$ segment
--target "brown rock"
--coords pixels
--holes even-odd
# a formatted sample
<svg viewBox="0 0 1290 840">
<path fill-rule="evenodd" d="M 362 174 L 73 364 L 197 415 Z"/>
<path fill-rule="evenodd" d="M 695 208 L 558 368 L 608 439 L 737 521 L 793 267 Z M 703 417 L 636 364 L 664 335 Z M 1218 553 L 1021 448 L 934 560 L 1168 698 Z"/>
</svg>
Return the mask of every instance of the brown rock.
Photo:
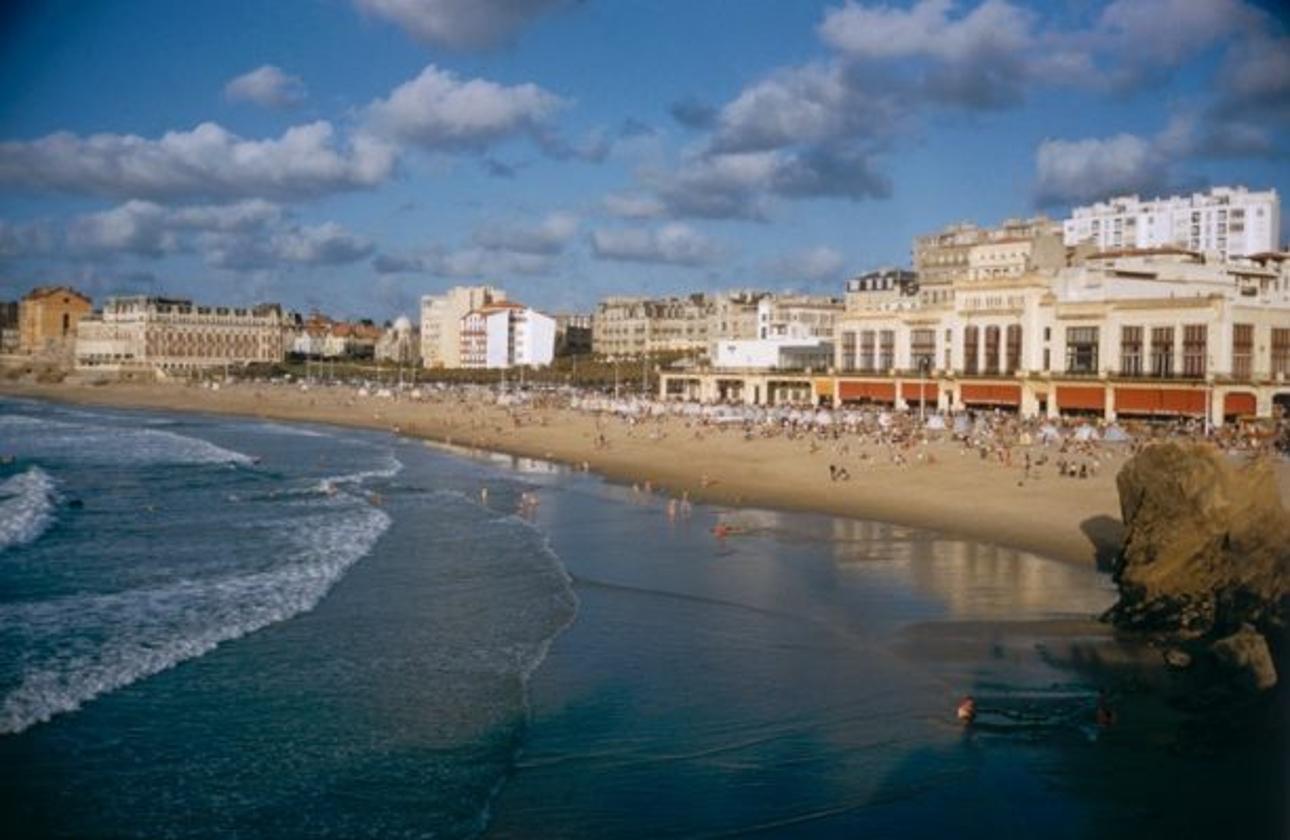
<svg viewBox="0 0 1290 840">
<path fill-rule="evenodd" d="M 1282 505 L 1271 465 L 1264 460 L 1237 466 L 1211 446 L 1166 444 L 1148 447 L 1124 465 L 1117 477 L 1126 537 L 1115 575 L 1122 599 L 1107 615 L 1120 626 L 1192 638 L 1230 633 L 1247 621 L 1264 631 L 1283 632 L 1290 618 L 1290 517 Z"/>
<path fill-rule="evenodd" d="M 1251 627 L 1246 625 L 1239 631 L 1212 644 L 1209 649 L 1219 664 L 1234 674 L 1243 688 L 1255 691 L 1264 691 L 1276 685 L 1278 679 L 1273 660 L 1265 639 Z"/>
</svg>

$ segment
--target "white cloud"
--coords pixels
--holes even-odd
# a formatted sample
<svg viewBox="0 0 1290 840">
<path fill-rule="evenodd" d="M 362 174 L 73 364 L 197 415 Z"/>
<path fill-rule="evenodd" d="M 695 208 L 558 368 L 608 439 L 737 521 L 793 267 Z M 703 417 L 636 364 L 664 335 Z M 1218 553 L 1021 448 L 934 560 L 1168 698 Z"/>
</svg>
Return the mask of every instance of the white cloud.
<svg viewBox="0 0 1290 840">
<path fill-rule="evenodd" d="M 302 103 L 307 95 L 306 87 L 299 77 L 287 75 L 279 68 L 273 65 L 267 64 L 228 81 L 224 89 L 225 96 L 229 101 L 254 103 L 268 108 L 283 109 L 294 107 Z"/>
<path fill-rule="evenodd" d="M 70 248 L 78 252 L 119 252 L 156 257 L 180 251 L 180 239 L 176 232 L 168 227 L 168 212 L 158 204 L 142 201 L 131 201 L 114 208 L 82 216 L 74 220 L 67 230 L 67 241 Z"/>
<path fill-rule="evenodd" d="M 812 64 L 780 72 L 747 88 L 717 113 L 712 145 L 718 152 L 743 152 L 768 150 L 796 144 L 826 142 L 841 138 L 884 135 L 899 121 L 901 110 L 891 96 L 869 93 L 839 66 Z"/>
<path fill-rule="evenodd" d="M 636 219 L 656 218 L 663 215 L 665 208 L 662 202 L 650 196 L 633 193 L 612 193 L 605 196 L 602 200 L 602 205 L 607 213 L 621 218 Z"/>
<path fill-rule="evenodd" d="M 246 140 L 213 123 L 202 123 L 191 131 L 172 131 L 155 140 L 134 135 L 98 134 L 83 137 L 62 131 L 36 140 L 0 142 L 0 185 L 36 191 L 153 199 L 266 197 L 275 198 L 303 198 L 376 186 L 393 174 L 397 151 L 389 144 L 365 135 L 356 136 L 345 148 L 338 143 L 331 123 L 319 121 L 290 128 L 278 139 Z"/>
<path fill-rule="evenodd" d="M 1234 33 L 1259 27 L 1263 22 L 1263 14 L 1242 0 L 1114 0 L 1101 12 L 1096 31 L 1105 48 L 1115 50 L 1132 63 L 1145 62 L 1168 66 L 1177 65 L 1212 44 Z"/>
<path fill-rule="evenodd" d="M 353 262 L 369 256 L 375 250 L 372 241 L 368 238 L 351 233 L 335 222 L 328 222 L 315 226 L 297 226 L 273 234 L 270 240 L 275 257 L 288 262 L 311 265 L 329 265 Z"/>
<path fill-rule="evenodd" d="M 936 58 L 946 61 L 960 61 L 995 52 L 1016 52 L 1028 46 L 1031 40 L 1032 15 L 1028 11 L 1001 0 L 987 0 L 957 19 L 949 17 L 955 5 L 951 0 L 921 0 L 906 10 L 883 5 L 868 6 L 849 1 L 845 5 L 828 11 L 818 29 L 821 38 L 831 46 L 857 59 L 886 59 L 919 56 Z"/>
<path fill-rule="evenodd" d="M 1168 182 L 1167 161 L 1152 141 L 1132 134 L 1122 133 L 1106 139 L 1093 138 L 1078 140 L 1046 140 L 1039 146 L 1036 159 L 1037 169 L 1036 190 L 1040 204 L 1080 203 L 1133 192 L 1150 193 L 1164 191 Z"/>
<path fill-rule="evenodd" d="M 523 254 L 552 255 L 561 253 L 577 234 L 579 221 L 577 217 L 562 211 L 549 214 L 536 225 L 514 224 L 489 224 L 474 233 L 474 243 L 482 248 Z"/>
<path fill-rule="evenodd" d="M 505 40 L 542 13 L 565 4 L 567 0 L 356 0 L 357 5 L 368 13 L 395 23 L 419 41 L 461 49 L 488 47 Z"/>
<path fill-rule="evenodd" d="M 387 98 L 374 101 L 367 108 L 368 125 L 377 133 L 433 149 L 478 149 L 509 135 L 524 132 L 534 133 L 566 103 L 562 99 L 531 83 L 509 86 L 482 79 L 461 80 L 454 74 L 429 64 L 416 78 L 396 87 Z"/>
<path fill-rule="evenodd" d="M 656 229 L 634 228 L 602 229 L 591 233 L 592 252 L 598 259 L 652 263 L 663 263 L 693 267 L 710 264 L 720 256 L 721 250 L 715 242 L 687 225 L 674 223 Z"/>
</svg>

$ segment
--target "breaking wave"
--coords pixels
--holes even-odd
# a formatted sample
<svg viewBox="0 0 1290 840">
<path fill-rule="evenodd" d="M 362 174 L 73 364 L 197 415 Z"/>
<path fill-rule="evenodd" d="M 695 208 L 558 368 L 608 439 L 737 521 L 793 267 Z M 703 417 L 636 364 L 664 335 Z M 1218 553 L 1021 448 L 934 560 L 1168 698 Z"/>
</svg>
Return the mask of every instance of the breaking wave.
<svg viewBox="0 0 1290 840">
<path fill-rule="evenodd" d="M 117 593 L 73 596 L 49 601 L 0 606 L 0 637 L 17 640 L 23 663 L 20 682 L 0 703 L 0 733 L 17 733 L 58 714 L 73 711 L 89 700 L 209 652 L 218 645 L 313 609 L 350 566 L 369 552 L 392 521 L 387 514 L 346 493 L 312 513 L 283 521 L 287 546 L 282 563 L 273 569 L 212 579 L 185 580 Z"/>
<path fill-rule="evenodd" d="M 95 463 L 160 464 L 250 464 L 255 460 L 246 454 L 222 448 L 210 442 L 163 429 L 80 423 L 18 415 L 2 415 L 0 419 L 0 431 L 19 436 L 13 443 L 18 452 L 28 457 L 65 457 L 72 451 L 78 461 Z"/>
<path fill-rule="evenodd" d="M 25 472 L 12 476 L 0 484 L 0 552 L 14 546 L 29 544 L 37 540 L 54 523 L 57 500 L 54 480 L 44 471 L 38 467 L 32 467 Z"/>
</svg>

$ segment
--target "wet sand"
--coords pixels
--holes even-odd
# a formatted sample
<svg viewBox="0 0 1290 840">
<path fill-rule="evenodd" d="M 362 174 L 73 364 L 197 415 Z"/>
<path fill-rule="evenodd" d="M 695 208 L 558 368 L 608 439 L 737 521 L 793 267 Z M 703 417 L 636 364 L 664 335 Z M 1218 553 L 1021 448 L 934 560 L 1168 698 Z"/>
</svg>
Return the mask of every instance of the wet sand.
<svg viewBox="0 0 1290 840">
<path fill-rule="evenodd" d="M 809 438 L 745 440 L 741 429 L 689 428 L 681 417 L 631 426 L 619 420 L 566 409 L 524 408 L 519 426 L 504 407 L 437 394 L 422 401 L 357 396 L 352 388 L 300 388 L 241 383 L 215 390 L 180 384 L 45 385 L 6 382 L 0 385 L 0 394 L 88 404 L 215 413 L 388 430 L 436 441 L 586 466 L 615 480 L 650 484 L 655 491 L 711 503 L 808 511 L 895 523 L 992 543 L 1082 565 L 1109 562 L 1121 541 L 1122 529 L 1115 475 L 1129 453 L 1122 447 L 1104 446 L 1100 471 L 1088 479 L 1060 478 L 1050 462 L 1026 481 L 1018 452 L 1012 467 L 981 458 L 950 441 L 932 443 L 923 450 L 931 456 L 902 466 L 891 463 L 883 447 L 852 445 L 849 455 L 841 455 L 830 445 L 815 447 Z M 1290 487 L 1290 463 L 1275 466 L 1284 499 Z M 830 464 L 846 465 L 852 479 L 834 483 L 828 474 Z"/>
</svg>

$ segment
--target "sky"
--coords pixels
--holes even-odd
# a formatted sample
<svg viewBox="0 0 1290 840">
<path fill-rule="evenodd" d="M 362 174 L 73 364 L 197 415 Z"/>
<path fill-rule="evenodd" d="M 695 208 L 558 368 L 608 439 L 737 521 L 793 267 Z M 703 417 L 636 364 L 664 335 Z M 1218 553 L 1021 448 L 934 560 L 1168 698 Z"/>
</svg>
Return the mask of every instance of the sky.
<svg viewBox="0 0 1290 840">
<path fill-rule="evenodd" d="M 1290 45 L 1285 8 L 1275 0 L 1116 0 L 863 2 L 834 0 L 34 0 L 8 2 L 0 13 L 0 299 L 14 299 L 36 284 L 70 284 L 92 295 L 161 294 L 231 305 L 265 301 L 352 318 L 415 315 L 419 296 L 462 284 L 490 283 L 540 310 L 589 312 L 601 296 L 748 288 L 838 294 L 846 278 L 880 266 L 909 264 L 912 237 L 959 220 L 989 224 L 1042 211 L 1059 219 L 1073 206 L 1120 194 L 1167 195 L 1228 183 L 1285 193 L 1290 186 Z"/>
</svg>

